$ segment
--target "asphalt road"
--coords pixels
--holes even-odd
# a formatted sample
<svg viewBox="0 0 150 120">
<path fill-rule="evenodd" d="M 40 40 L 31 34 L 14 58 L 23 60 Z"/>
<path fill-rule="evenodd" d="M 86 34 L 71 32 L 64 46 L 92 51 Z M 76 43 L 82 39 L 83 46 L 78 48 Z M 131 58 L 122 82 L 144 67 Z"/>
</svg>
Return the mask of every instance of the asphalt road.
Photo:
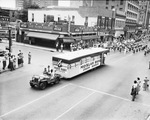
<svg viewBox="0 0 150 120">
<path fill-rule="evenodd" d="M 140 77 L 142 81 L 146 76 L 150 79 L 150 72 L 148 64 L 150 60 L 150 54 L 145 57 L 142 52 L 134 54 L 130 53 L 125 54 L 117 52 L 109 54 L 106 59 L 106 65 L 93 70 L 74 78 L 70 80 L 62 80 L 58 85 L 50 86 L 46 89 L 42 91 L 37 89 L 32 89 L 29 85 L 29 81 L 33 74 L 40 74 L 47 65 L 51 65 L 51 56 L 58 53 L 40 50 L 27 47 L 23 46 L 19 46 L 13 45 L 13 53 L 17 54 L 20 48 L 24 54 L 24 58 L 25 63 L 23 67 L 11 72 L 10 71 L 0 74 L 0 118 L 3 120 L 144 120 L 150 113 L 150 92 L 141 90 L 134 103 L 131 100 L 130 91 L 134 80 L 138 77 Z M 27 55 L 30 50 L 32 57 L 32 61 L 31 65 L 27 65 Z M 2 43 L 1 42 L 0 47 L 4 47 L 7 45 Z"/>
</svg>

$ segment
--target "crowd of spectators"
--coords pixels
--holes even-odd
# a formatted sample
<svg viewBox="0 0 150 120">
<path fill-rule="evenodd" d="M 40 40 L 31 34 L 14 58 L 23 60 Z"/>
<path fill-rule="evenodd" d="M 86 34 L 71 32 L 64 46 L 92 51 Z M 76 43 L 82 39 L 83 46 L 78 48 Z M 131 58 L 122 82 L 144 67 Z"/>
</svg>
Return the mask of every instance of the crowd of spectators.
<svg viewBox="0 0 150 120">
<path fill-rule="evenodd" d="M 1 69 L 0 67 L 0 73 L 7 70 L 13 71 L 14 70 L 17 68 L 22 67 L 24 62 L 23 58 L 24 58 L 23 54 L 20 49 L 19 52 L 17 55 L 17 56 L 12 54 L 11 52 L 5 54 L 3 58 L 2 56 L 2 59 L 0 61 L 0 65 Z"/>
</svg>

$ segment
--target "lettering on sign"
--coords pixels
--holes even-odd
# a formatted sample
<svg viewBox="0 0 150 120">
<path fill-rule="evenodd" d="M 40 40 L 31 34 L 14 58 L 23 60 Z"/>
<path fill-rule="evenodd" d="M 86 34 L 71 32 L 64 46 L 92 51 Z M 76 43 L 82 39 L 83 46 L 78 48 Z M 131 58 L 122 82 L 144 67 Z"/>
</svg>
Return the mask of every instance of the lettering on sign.
<svg viewBox="0 0 150 120">
<path fill-rule="evenodd" d="M 27 28 L 27 24 L 20 24 L 20 27 Z"/>
<path fill-rule="evenodd" d="M 80 32 L 80 29 L 79 28 L 75 28 L 74 31 L 76 32 Z"/>
<path fill-rule="evenodd" d="M 79 69 L 80 73 L 87 71 L 96 67 L 100 66 L 100 55 L 92 57 L 87 57 L 80 60 L 80 69 L 79 67 L 80 71 Z"/>
<path fill-rule="evenodd" d="M 54 31 L 62 31 L 62 28 L 58 27 L 54 27 Z"/>
</svg>

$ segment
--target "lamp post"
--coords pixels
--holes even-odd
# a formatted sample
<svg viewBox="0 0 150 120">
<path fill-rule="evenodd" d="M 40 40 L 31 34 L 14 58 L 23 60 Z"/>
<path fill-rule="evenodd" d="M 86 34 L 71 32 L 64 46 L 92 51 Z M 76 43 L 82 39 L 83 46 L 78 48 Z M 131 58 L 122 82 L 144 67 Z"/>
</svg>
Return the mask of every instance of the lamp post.
<svg viewBox="0 0 150 120">
<path fill-rule="evenodd" d="M 12 41 L 11 38 L 11 28 L 12 27 L 8 26 L 9 38 L 8 36 L 9 44 L 9 52 L 11 52 Z"/>
</svg>

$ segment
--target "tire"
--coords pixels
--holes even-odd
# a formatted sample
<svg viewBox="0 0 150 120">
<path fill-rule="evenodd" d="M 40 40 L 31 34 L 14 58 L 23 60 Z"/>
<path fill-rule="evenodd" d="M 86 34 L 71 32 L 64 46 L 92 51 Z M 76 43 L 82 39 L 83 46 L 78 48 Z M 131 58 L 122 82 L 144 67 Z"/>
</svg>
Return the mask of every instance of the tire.
<svg viewBox="0 0 150 120">
<path fill-rule="evenodd" d="M 39 84 L 39 88 L 42 90 L 43 90 L 47 87 L 47 83 L 46 82 L 42 82 Z"/>
<path fill-rule="evenodd" d="M 60 78 L 58 77 L 54 78 L 56 79 L 55 82 L 55 84 L 58 84 L 60 82 Z"/>
<path fill-rule="evenodd" d="M 30 83 L 31 88 L 34 88 L 34 85 Z"/>
</svg>

